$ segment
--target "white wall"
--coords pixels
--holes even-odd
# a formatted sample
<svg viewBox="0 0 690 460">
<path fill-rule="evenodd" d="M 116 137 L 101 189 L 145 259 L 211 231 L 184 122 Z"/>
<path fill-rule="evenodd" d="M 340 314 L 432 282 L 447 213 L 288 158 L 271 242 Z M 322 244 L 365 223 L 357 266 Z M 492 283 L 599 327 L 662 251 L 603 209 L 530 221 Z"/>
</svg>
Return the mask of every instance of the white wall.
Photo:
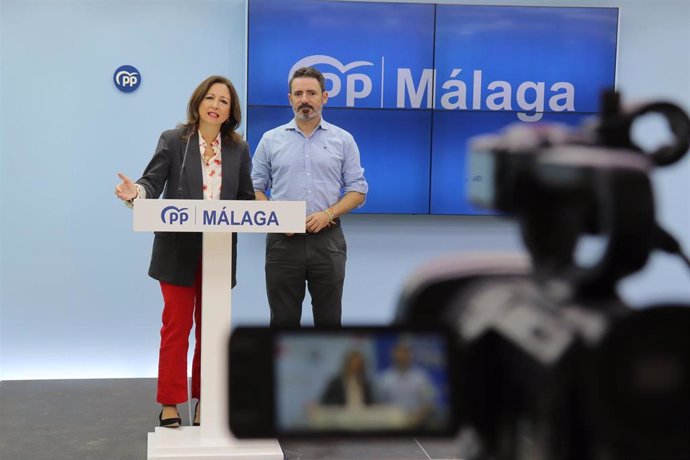
<svg viewBox="0 0 690 460">
<path fill-rule="evenodd" d="M 118 170 L 137 178 L 152 154 L 159 132 L 183 120 L 188 96 L 198 82 L 213 72 L 229 76 L 243 95 L 245 84 L 245 0 L 159 1 L 120 2 L 0 0 L 0 305 L 0 379 L 155 376 L 161 305 L 158 284 L 146 276 L 152 236 L 131 232 L 131 214 L 112 194 Z M 402 284 L 413 269 L 432 258 L 452 252 L 515 250 L 521 245 L 511 223 L 494 218 L 358 215 L 345 218 L 349 255 L 344 301 L 344 322 L 382 323 L 390 320 Z M 690 109 L 690 3 L 683 0 L 647 2 L 643 0 L 546 2 L 511 0 L 515 5 L 621 6 L 618 82 L 626 101 L 665 97 Z M 233 293 L 233 324 L 268 323 L 263 276 L 263 236 L 240 235 L 238 287 Z M 689 299 L 689 275 L 675 259 L 660 255 L 640 274 L 625 282 L 624 295 L 640 306 L 662 297 Z M 687 158 L 682 164 L 655 175 L 661 221 L 690 247 L 690 167 Z M 115 67 L 131 63 L 143 73 L 140 90 L 128 95 L 117 92 L 111 80 Z M 304 317 L 312 317 L 307 306 Z M 473 1 L 477 4 L 503 3 Z"/>
</svg>

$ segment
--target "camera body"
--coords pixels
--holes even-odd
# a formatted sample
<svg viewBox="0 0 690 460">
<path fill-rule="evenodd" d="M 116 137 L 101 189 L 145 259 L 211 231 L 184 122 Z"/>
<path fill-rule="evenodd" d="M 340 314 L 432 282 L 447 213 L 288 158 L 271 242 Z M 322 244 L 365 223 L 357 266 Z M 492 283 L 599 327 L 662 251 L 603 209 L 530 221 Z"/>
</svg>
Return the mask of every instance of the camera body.
<svg viewBox="0 0 690 460">
<path fill-rule="evenodd" d="M 599 119 L 575 131 L 558 125 L 536 124 L 512 126 L 502 133 L 474 138 L 470 144 L 471 198 L 475 203 L 517 219 L 527 254 L 462 255 L 431 262 L 411 276 L 401 294 L 394 325 L 370 334 L 413 334 L 416 327 L 452 336 L 446 356 L 448 384 L 453 395 L 447 406 L 454 413 L 437 432 L 446 435 L 460 428 L 473 447 L 462 454 L 467 459 L 593 460 L 690 458 L 690 305 L 654 305 L 636 311 L 621 301 L 616 288 L 618 281 L 642 268 L 655 248 L 679 255 L 690 265 L 675 239 L 656 222 L 650 173 L 654 167 L 670 165 L 684 156 L 690 146 L 690 118 L 676 105 L 660 102 L 623 112 L 617 93 L 605 93 Z M 285 332 L 264 327 L 265 341 L 257 332 L 238 328 L 230 339 L 230 425 L 237 436 L 256 437 L 242 420 L 238 397 L 252 389 L 251 381 L 264 381 L 263 395 L 280 393 L 280 382 L 274 378 L 278 354 L 274 339 Z M 632 142 L 630 134 L 634 121 L 650 113 L 665 117 L 675 140 L 653 152 L 645 152 Z M 605 241 L 599 260 L 587 266 L 577 263 L 576 252 L 581 238 L 592 234 Z M 427 431 L 376 429 L 369 431 L 352 426 L 335 434 L 358 437 L 373 433 L 377 436 L 431 434 Z M 237 362 L 250 361 L 251 351 L 267 347 L 262 376 Z M 306 329 L 291 332 L 305 337 L 321 334 L 334 340 L 349 328 L 337 332 Z M 269 434 L 279 436 L 320 437 L 324 432 L 304 430 L 289 434 L 276 429 Z M 277 428 L 275 403 L 264 411 Z M 244 349 L 244 358 L 232 358 Z"/>
<path fill-rule="evenodd" d="M 456 393 L 460 426 L 476 439 L 477 452 L 463 452 L 463 458 L 482 459 L 682 459 L 690 455 L 690 441 L 687 435 L 690 424 L 689 350 L 690 308 L 686 305 L 658 305 L 634 311 L 618 300 L 611 299 L 579 305 L 570 298 L 561 300 L 533 276 L 528 260 L 522 256 L 495 255 L 456 257 L 422 267 L 409 281 L 402 297 L 395 328 L 410 324 L 426 325 L 451 324 L 458 336 Z"/>
<path fill-rule="evenodd" d="M 617 93 L 606 93 L 600 120 L 575 131 L 556 125 L 520 125 L 508 127 L 504 133 L 474 138 L 470 144 L 472 170 L 485 172 L 472 178 L 470 194 L 476 204 L 512 215 L 518 222 L 529 257 L 485 256 L 459 257 L 426 265 L 411 278 L 402 294 L 396 324 L 452 324 L 458 334 L 460 379 L 457 386 L 461 424 L 477 434 L 480 447 L 474 458 L 524 459 L 641 459 L 690 458 L 690 305 L 656 305 L 634 311 L 620 299 L 615 286 L 620 279 L 641 269 L 654 248 L 682 254 L 678 244 L 655 220 L 653 193 L 649 175 L 653 167 L 671 164 L 686 154 L 690 140 L 690 121 L 683 111 L 669 103 L 654 103 L 626 112 L 621 111 Z M 666 118 L 676 141 L 653 152 L 644 152 L 630 141 L 631 126 L 637 119 L 652 112 Z M 577 264 L 575 255 L 579 240 L 585 235 L 599 235 L 606 243 L 597 262 L 585 267 Z"/>
</svg>

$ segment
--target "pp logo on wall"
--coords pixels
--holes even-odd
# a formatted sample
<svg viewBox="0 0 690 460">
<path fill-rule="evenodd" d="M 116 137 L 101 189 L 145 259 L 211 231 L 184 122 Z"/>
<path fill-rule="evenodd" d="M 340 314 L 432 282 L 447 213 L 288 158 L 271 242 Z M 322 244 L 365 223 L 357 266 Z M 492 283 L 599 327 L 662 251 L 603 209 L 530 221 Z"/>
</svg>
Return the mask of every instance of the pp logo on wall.
<svg viewBox="0 0 690 460">
<path fill-rule="evenodd" d="M 130 65 L 122 65 L 116 69 L 113 75 L 113 81 L 118 90 L 127 93 L 133 92 L 140 86 L 142 78 L 140 72 L 134 67 Z"/>
</svg>

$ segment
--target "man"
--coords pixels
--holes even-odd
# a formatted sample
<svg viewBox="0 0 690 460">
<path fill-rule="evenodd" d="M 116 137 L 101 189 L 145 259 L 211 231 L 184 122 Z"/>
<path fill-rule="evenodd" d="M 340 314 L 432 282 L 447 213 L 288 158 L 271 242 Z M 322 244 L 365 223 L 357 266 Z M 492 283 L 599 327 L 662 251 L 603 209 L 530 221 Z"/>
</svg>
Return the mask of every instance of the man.
<svg viewBox="0 0 690 460">
<path fill-rule="evenodd" d="M 252 178 L 257 200 L 266 200 L 269 191 L 272 200 L 306 201 L 306 234 L 268 234 L 266 246 L 266 279 L 268 299 L 271 312 L 271 326 L 300 326 L 306 284 L 310 292 L 315 326 L 341 326 L 341 303 L 345 273 L 346 245 L 339 217 L 364 203 L 368 187 L 361 168 L 358 148 L 352 136 L 346 131 L 323 120 L 321 111 L 328 98 L 323 75 L 316 68 L 304 67 L 295 71 L 290 80 L 288 98 L 295 114 L 293 120 L 264 134 L 254 154 Z"/>
<path fill-rule="evenodd" d="M 414 427 L 419 427 L 431 422 L 431 418 L 434 414 L 434 403 L 436 392 L 432 382 L 424 370 L 413 365 L 412 349 L 406 342 L 400 342 L 392 349 L 392 365 L 379 376 L 376 383 L 376 402 L 383 404 L 392 404 L 403 410 L 409 418 L 409 426 Z"/>
</svg>

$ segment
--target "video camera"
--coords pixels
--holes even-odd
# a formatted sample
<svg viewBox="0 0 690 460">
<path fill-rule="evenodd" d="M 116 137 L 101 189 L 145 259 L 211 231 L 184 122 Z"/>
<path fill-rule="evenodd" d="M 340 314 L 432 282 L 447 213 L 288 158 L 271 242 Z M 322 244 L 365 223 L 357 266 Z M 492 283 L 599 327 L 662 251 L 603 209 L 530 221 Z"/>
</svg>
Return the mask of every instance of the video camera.
<svg viewBox="0 0 690 460">
<path fill-rule="evenodd" d="M 528 255 L 463 256 L 430 263 L 412 276 L 404 288 L 393 325 L 387 328 L 299 329 L 237 328 L 230 339 L 230 429 L 239 437 L 281 437 L 450 435 L 459 428 L 472 445 L 462 456 L 469 459 L 543 459 L 547 460 L 690 459 L 690 305 L 662 304 L 634 310 L 623 302 L 615 289 L 619 280 L 641 269 L 654 249 L 677 254 L 690 266 L 677 241 L 656 222 L 650 173 L 654 167 L 673 164 L 684 156 L 690 146 L 690 118 L 675 105 L 661 101 L 623 112 L 617 93 L 605 94 L 599 119 L 575 131 L 558 125 L 537 124 L 510 126 L 502 134 L 477 137 L 470 144 L 470 170 L 484 172 L 471 177 L 470 195 L 474 203 L 517 218 Z M 372 381 L 369 405 L 359 396 L 359 405 L 329 404 L 322 398 L 330 373 L 345 382 L 345 371 L 334 367 L 332 359 L 355 347 L 369 359 L 360 382 Z M 645 152 L 631 140 L 632 125 L 646 114 L 664 117 L 675 141 L 652 152 Z M 406 402 L 423 398 L 406 376 L 412 367 L 426 375 L 426 418 L 410 417 Z M 398 343 L 407 343 L 415 359 L 395 375 L 409 384 L 391 391 L 384 384 L 396 362 L 395 350 Z M 598 260 L 588 265 L 577 262 L 577 246 L 585 235 L 596 235 L 604 241 Z"/>
</svg>

